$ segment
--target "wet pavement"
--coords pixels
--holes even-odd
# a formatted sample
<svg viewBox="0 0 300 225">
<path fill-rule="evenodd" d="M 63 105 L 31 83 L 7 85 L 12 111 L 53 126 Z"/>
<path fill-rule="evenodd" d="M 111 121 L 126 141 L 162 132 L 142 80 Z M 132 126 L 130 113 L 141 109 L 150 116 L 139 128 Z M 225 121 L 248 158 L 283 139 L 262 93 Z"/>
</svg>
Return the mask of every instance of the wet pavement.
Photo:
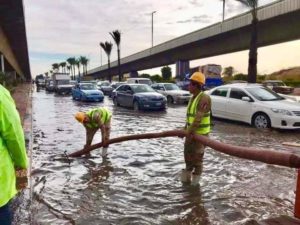
<svg viewBox="0 0 300 225">
<path fill-rule="evenodd" d="M 33 93 L 33 110 L 32 192 L 33 199 L 31 208 L 32 224 L 66 224 L 117 225 L 122 224 L 153 225 L 221 224 L 245 224 L 251 220 L 259 220 L 280 215 L 293 215 L 295 193 L 296 173 L 294 169 L 270 165 L 231 157 L 207 148 L 204 158 L 204 169 L 199 188 L 181 184 L 179 180 L 180 170 L 184 168 L 183 153 L 183 138 L 166 138 L 123 142 L 109 146 L 109 158 L 104 161 L 100 155 L 100 150 L 93 151 L 90 157 L 73 158 L 69 161 L 63 156 L 64 152 L 70 153 L 82 148 L 85 141 L 85 129 L 73 118 L 76 111 L 84 111 L 99 106 L 105 106 L 113 112 L 111 137 L 117 137 L 125 135 L 176 129 L 184 126 L 186 105 L 170 106 L 166 112 L 135 112 L 131 109 L 116 107 L 107 96 L 103 103 L 84 103 L 72 100 L 71 96 L 58 96 L 41 90 Z M 220 120 L 215 120 L 211 138 L 230 144 L 300 153 L 300 148 L 282 146 L 282 142 L 300 140 L 300 131 L 258 130 L 247 125 Z M 95 137 L 93 144 L 101 141 L 100 131 Z"/>
</svg>

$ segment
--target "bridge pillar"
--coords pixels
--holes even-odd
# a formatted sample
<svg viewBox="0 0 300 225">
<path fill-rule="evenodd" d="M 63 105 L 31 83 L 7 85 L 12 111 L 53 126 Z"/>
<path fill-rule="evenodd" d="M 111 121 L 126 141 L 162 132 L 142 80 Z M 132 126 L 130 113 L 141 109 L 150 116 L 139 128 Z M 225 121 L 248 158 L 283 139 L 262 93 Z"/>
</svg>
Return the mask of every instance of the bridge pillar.
<svg viewBox="0 0 300 225">
<path fill-rule="evenodd" d="M 180 60 L 176 62 L 176 79 L 180 80 L 184 80 L 186 74 L 189 73 L 190 66 L 189 65 L 189 61 L 187 60 Z"/>
<path fill-rule="evenodd" d="M 138 72 L 136 71 L 131 71 L 129 74 L 131 78 L 135 78 L 138 77 Z"/>
</svg>

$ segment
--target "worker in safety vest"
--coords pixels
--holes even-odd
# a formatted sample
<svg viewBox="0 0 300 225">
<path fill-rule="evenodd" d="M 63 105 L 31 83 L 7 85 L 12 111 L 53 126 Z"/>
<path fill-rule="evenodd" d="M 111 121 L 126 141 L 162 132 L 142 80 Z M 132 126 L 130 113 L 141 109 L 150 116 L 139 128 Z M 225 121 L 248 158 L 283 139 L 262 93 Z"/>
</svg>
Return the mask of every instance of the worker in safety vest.
<svg viewBox="0 0 300 225">
<path fill-rule="evenodd" d="M 107 109 L 103 107 L 101 107 L 99 108 L 92 109 L 87 112 L 78 112 L 75 114 L 75 118 L 81 123 L 82 123 L 86 130 L 86 143 L 84 147 L 85 148 L 89 147 L 91 145 L 93 138 L 95 134 L 99 128 L 101 130 L 102 140 L 103 146 L 101 156 L 102 154 L 102 158 L 107 156 L 107 151 L 108 143 L 110 136 L 110 132 L 111 116 L 112 116 L 111 112 Z"/>
<path fill-rule="evenodd" d="M 17 194 L 15 169 L 25 169 L 28 165 L 28 161 L 25 144 L 24 135 L 21 122 L 20 117 L 13 99 L 8 91 L 0 84 L 0 225 L 11 225 L 12 221 L 12 215 L 11 210 L 9 206 L 11 199 Z"/>
<path fill-rule="evenodd" d="M 203 87 L 205 83 L 205 76 L 200 72 L 194 72 L 190 78 L 190 82 L 188 88 L 192 96 L 188 104 L 187 110 L 185 131 L 187 131 L 187 136 L 185 140 L 184 147 L 184 156 L 186 167 L 182 172 L 181 177 L 181 181 L 191 183 L 196 186 L 199 182 L 202 171 L 202 164 L 204 153 L 205 146 L 201 143 L 192 138 L 194 134 L 201 135 L 209 135 L 211 128 L 210 116 L 211 106 L 211 101 L 210 97 L 203 92 Z"/>
</svg>

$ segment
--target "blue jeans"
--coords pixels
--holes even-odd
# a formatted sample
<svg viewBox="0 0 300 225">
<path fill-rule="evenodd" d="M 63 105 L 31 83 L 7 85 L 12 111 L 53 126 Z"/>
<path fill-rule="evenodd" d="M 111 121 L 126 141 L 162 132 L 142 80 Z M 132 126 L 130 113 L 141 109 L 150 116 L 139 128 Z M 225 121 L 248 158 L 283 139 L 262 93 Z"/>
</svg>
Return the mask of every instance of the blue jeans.
<svg viewBox="0 0 300 225">
<path fill-rule="evenodd" d="M 7 203 L 7 204 L 1 207 L 0 208 L 0 224 L 3 225 L 11 225 L 12 223 L 12 214 L 9 207 L 9 203 Z"/>
</svg>

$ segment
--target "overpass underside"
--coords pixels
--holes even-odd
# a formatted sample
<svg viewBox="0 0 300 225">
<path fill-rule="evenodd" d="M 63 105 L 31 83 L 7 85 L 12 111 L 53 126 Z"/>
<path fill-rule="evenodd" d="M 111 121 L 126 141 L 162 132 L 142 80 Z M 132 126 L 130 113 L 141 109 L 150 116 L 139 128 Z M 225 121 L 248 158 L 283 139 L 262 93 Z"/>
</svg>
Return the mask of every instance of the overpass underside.
<svg viewBox="0 0 300 225">
<path fill-rule="evenodd" d="M 133 71 L 138 71 L 173 64 L 180 60 L 185 61 L 199 59 L 226 54 L 249 49 L 251 34 L 251 25 L 247 25 L 247 26 L 219 34 L 184 45 L 156 54 L 149 54 L 149 56 L 127 63 L 121 64 L 121 69 L 122 73 L 127 73 Z M 266 46 L 300 39 L 300 9 L 291 13 L 281 15 L 267 20 L 259 21 L 258 26 L 258 47 Z M 108 69 L 89 74 L 98 78 L 103 78 L 108 76 Z M 111 75 L 118 75 L 118 70 L 117 66 L 111 67 Z M 222 25 L 220 22 L 219 26 L 220 31 L 222 31 Z"/>
<path fill-rule="evenodd" d="M 20 78 L 24 80 L 30 80 L 31 78 L 28 55 L 27 42 L 25 24 L 24 14 L 23 9 L 23 4 L 22 0 L 2 0 L 0 6 L 0 71 L 3 72 L 10 77 L 12 76 Z"/>
</svg>

